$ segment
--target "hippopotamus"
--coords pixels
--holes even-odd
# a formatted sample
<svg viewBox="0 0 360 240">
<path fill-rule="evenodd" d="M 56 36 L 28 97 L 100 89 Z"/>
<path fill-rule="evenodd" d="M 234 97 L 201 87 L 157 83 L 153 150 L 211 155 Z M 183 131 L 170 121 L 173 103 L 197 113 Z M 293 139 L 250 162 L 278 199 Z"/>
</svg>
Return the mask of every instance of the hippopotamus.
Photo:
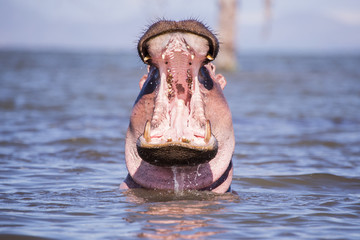
<svg viewBox="0 0 360 240">
<path fill-rule="evenodd" d="M 196 20 L 171 21 L 167 20 L 160 20 L 149 27 L 138 41 L 137 50 L 141 59 L 147 66 L 147 73 L 139 80 L 140 92 L 133 107 L 126 136 L 125 151 L 125 157 L 128 175 L 119 188 L 123 189 L 140 188 L 175 191 L 192 190 L 204 190 L 222 193 L 229 191 L 233 172 L 232 157 L 235 144 L 231 113 L 223 93 L 226 81 L 223 75 L 215 73 L 215 66 L 212 62 L 216 57 L 219 51 L 219 42 L 216 36 L 202 23 Z"/>
</svg>

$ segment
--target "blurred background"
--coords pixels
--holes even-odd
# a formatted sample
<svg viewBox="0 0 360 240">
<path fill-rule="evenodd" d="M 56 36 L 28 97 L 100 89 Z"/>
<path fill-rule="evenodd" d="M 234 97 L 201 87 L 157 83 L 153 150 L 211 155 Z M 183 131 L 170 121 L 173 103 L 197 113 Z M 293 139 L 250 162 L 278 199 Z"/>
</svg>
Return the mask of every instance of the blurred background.
<svg viewBox="0 0 360 240">
<path fill-rule="evenodd" d="M 175 0 L 171 1 L 163 0 L 154 0 L 150 1 L 142 0 L 123 1 L 111 0 L 102 1 L 88 0 L 31 0 L 0 0 L 0 49 L 11 49 L 18 48 L 22 49 L 79 50 L 103 50 L 110 51 L 129 50 L 133 51 L 138 37 L 147 25 L 160 18 L 179 20 L 186 18 L 196 18 L 206 22 L 214 31 L 219 31 L 219 4 L 217 0 Z M 286 0 L 238 0 L 236 10 L 236 50 L 241 51 L 293 52 L 301 53 L 306 52 L 325 52 L 360 51 L 360 2 L 356 0 L 326 0 L 308 1 Z M 269 1 L 271 6 L 270 14 L 266 13 L 266 5 Z"/>
</svg>

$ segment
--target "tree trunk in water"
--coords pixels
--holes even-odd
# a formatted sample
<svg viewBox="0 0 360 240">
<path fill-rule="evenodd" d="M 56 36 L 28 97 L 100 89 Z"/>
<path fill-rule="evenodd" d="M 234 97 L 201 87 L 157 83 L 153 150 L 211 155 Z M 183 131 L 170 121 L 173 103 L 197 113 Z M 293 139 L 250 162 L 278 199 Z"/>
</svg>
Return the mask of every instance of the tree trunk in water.
<svg viewBox="0 0 360 240">
<path fill-rule="evenodd" d="M 235 71 L 237 63 L 235 46 L 236 24 L 236 15 L 237 7 L 236 0 L 219 0 L 219 32 L 220 50 L 218 58 L 216 64 L 218 68 L 229 71 Z"/>
</svg>

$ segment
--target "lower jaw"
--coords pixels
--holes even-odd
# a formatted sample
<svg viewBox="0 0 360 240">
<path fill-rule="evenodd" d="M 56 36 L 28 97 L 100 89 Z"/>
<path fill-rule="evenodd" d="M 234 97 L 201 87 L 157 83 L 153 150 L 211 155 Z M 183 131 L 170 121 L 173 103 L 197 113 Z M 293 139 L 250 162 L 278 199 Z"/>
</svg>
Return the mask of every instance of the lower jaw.
<svg viewBox="0 0 360 240">
<path fill-rule="evenodd" d="M 143 137 L 140 137 L 137 142 L 137 151 L 142 160 L 148 162 L 149 164 L 161 167 L 166 167 L 170 168 L 175 167 L 192 167 L 209 162 L 216 156 L 218 150 L 218 146 L 217 141 L 215 137 L 211 137 L 211 141 L 210 141 L 205 145 L 199 146 L 184 142 L 168 142 L 160 144 L 152 144 L 145 141 Z"/>
<path fill-rule="evenodd" d="M 196 177 L 189 181 L 189 175 L 187 175 L 186 168 L 176 167 L 170 168 L 173 173 L 173 178 L 168 180 L 174 182 L 171 187 L 164 185 L 164 186 L 156 184 L 151 187 L 145 187 L 140 184 L 135 180 L 129 174 L 124 182 L 120 187 L 121 189 L 144 188 L 159 190 L 166 190 L 178 192 L 189 190 L 210 191 L 218 193 L 223 193 L 227 192 L 230 188 L 232 180 L 233 168 L 231 160 L 230 163 L 225 171 L 219 179 L 204 187 L 205 186 L 198 185 L 196 181 Z M 149 181 L 154 181 L 154 179 L 149 179 Z"/>
<path fill-rule="evenodd" d="M 232 162 L 231 160 L 228 167 L 219 179 L 209 186 L 204 188 L 198 190 L 204 191 L 208 190 L 206 191 L 222 192 L 226 192 L 230 188 L 231 180 L 232 182 L 233 168 Z"/>
</svg>

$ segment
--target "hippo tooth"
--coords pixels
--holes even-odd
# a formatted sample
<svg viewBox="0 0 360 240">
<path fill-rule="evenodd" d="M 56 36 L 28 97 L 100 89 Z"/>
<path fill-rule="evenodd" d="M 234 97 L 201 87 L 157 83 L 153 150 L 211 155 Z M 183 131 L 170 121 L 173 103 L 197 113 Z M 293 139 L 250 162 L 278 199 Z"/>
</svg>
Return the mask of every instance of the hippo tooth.
<svg viewBox="0 0 360 240">
<path fill-rule="evenodd" d="M 206 58 L 211 61 L 215 59 L 209 54 L 209 56 L 208 54 Z"/>
<path fill-rule="evenodd" d="M 206 124 L 205 136 L 204 139 L 205 143 L 208 143 L 210 141 L 211 135 L 211 130 L 210 121 L 208 120 L 207 119 Z"/>
<path fill-rule="evenodd" d="M 188 138 L 182 137 L 181 141 L 185 143 L 189 143 L 191 141 L 187 139 Z"/>
<path fill-rule="evenodd" d="M 191 59 L 193 60 L 195 56 L 193 55 L 195 54 L 191 54 Z"/>
<path fill-rule="evenodd" d="M 147 121 L 145 125 L 144 134 L 143 132 L 144 139 L 147 141 L 145 142 L 149 142 L 151 141 L 150 132 L 151 128 L 150 123 L 147 119 Z"/>
<path fill-rule="evenodd" d="M 144 62 L 146 62 L 152 58 L 149 56 L 145 56 L 144 58 Z"/>
</svg>

